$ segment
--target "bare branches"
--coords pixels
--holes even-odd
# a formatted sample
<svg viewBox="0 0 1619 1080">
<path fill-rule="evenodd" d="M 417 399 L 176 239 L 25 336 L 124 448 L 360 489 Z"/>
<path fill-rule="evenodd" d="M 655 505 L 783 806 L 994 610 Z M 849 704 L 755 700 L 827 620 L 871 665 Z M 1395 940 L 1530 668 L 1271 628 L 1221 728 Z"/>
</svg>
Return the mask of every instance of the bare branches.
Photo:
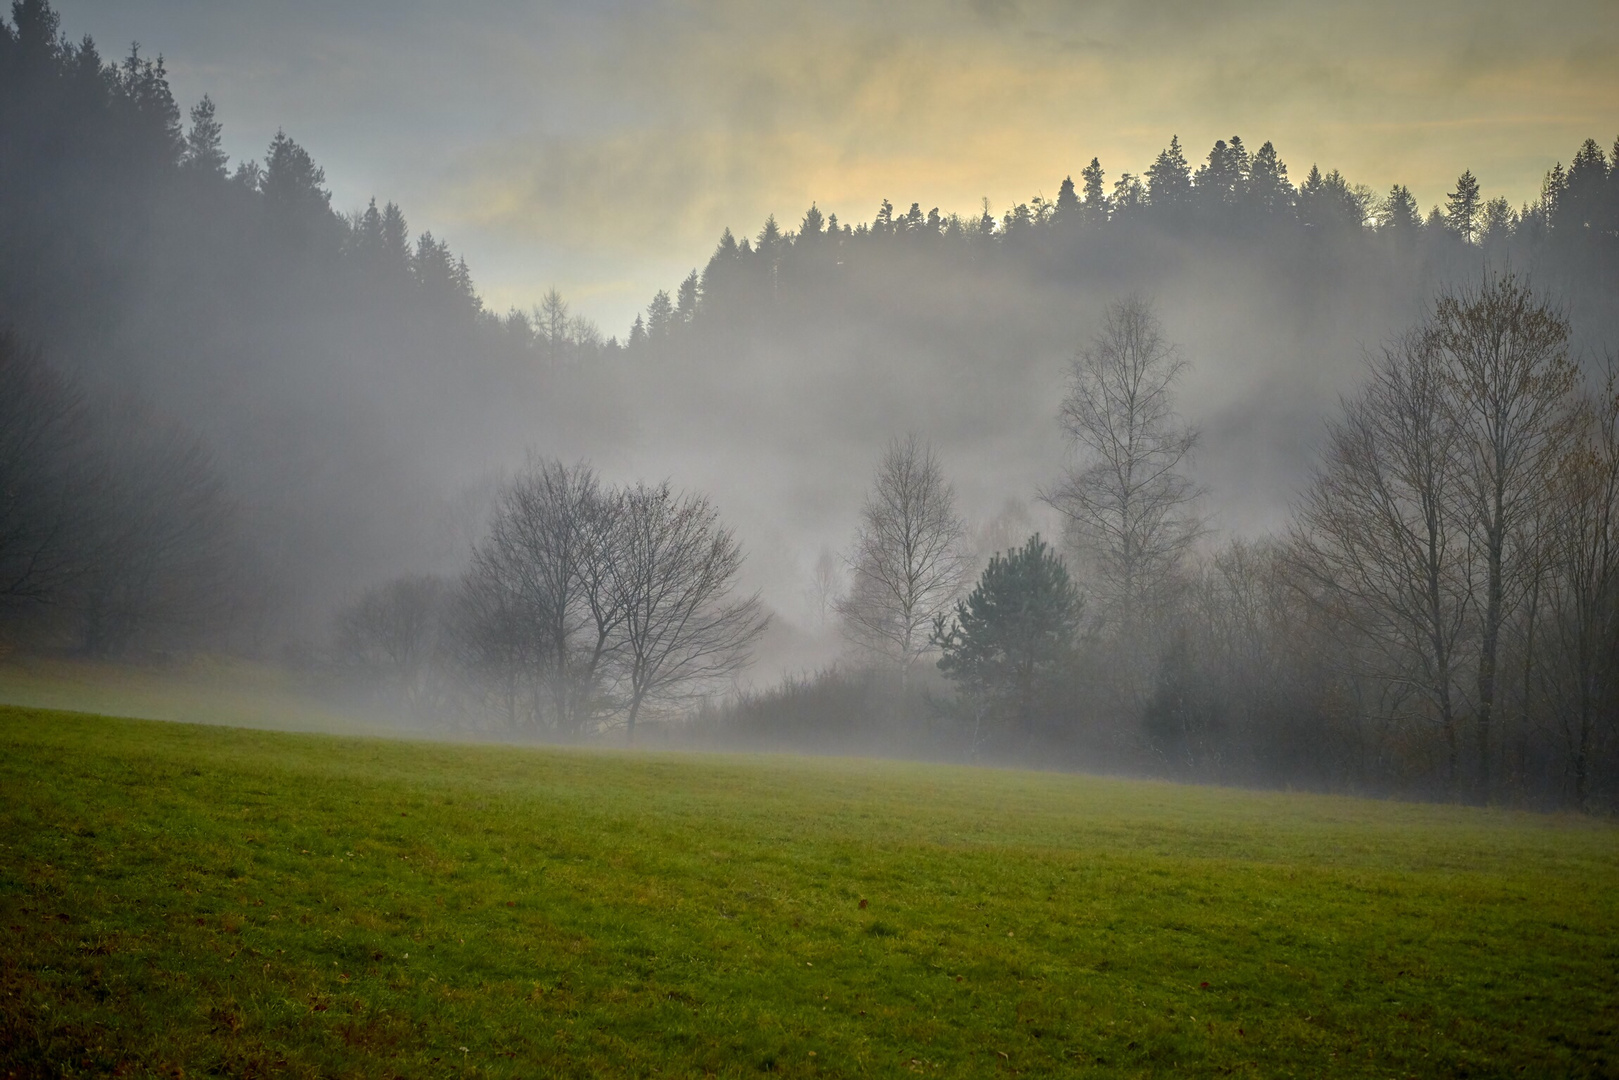
<svg viewBox="0 0 1619 1080">
<path fill-rule="evenodd" d="M 874 485 L 866 501 L 854 546 L 847 559 L 852 577 L 850 592 L 836 604 L 848 640 L 862 651 L 907 673 L 929 646 L 934 617 L 947 612 L 971 579 L 972 563 L 965 546 L 965 526 L 956 513 L 953 488 L 945 480 L 935 453 L 913 435 L 891 442 L 879 464 Z"/>
<path fill-rule="evenodd" d="M 1447 777 L 1453 793 L 1459 780 L 1460 719 L 1469 712 L 1481 798 L 1495 793 L 1497 674 L 1503 629 L 1521 603 L 1537 601 L 1548 552 L 1546 528 L 1560 503 L 1577 504 L 1573 487 L 1559 493 L 1558 476 L 1572 476 L 1567 451 L 1574 428 L 1576 372 L 1567 355 L 1568 321 L 1517 278 L 1488 276 L 1478 288 L 1441 293 L 1429 318 L 1374 362 L 1370 385 L 1331 430 L 1328 452 L 1304 501 L 1292 547 L 1295 567 L 1318 600 L 1330 606 L 1339 626 L 1378 654 L 1377 677 L 1415 687 L 1446 737 Z M 1532 667 L 1532 609 L 1525 612 L 1524 664 Z M 1468 691 L 1458 677 L 1464 660 L 1474 664 Z"/>
<path fill-rule="evenodd" d="M 1331 425 L 1325 457 L 1300 507 L 1291 545 L 1291 560 L 1315 599 L 1329 608 L 1337 625 L 1371 647 L 1381 661 L 1374 666 L 1384 676 L 1417 688 L 1447 742 L 1447 782 L 1455 785 L 1459 760 L 1457 657 L 1473 596 L 1472 564 L 1458 516 L 1463 497 L 1458 452 L 1460 434 L 1447 405 L 1447 383 L 1438 355 L 1424 335 L 1411 333 L 1385 349 L 1372 364 L 1368 388 L 1345 405 L 1343 418 Z"/>
<path fill-rule="evenodd" d="M 732 533 L 719 525 L 717 512 L 702 495 L 676 495 L 666 483 L 657 486 L 637 485 L 621 494 L 620 540 L 612 570 L 613 593 L 623 612 L 624 661 L 629 701 L 625 721 L 631 739 L 641 707 L 648 699 L 667 699 L 702 689 L 739 671 L 750 659 L 752 645 L 768 624 L 756 595 L 738 598 L 731 595 L 744 557 Z"/>
<path fill-rule="evenodd" d="M 467 659 L 495 676 L 509 721 L 529 720 L 565 734 L 583 733 L 610 716 L 621 716 L 631 734 L 644 706 L 702 692 L 747 664 L 751 645 L 767 624 L 756 597 L 736 598 L 731 594 L 744 557 L 732 533 L 719 525 L 716 510 L 702 496 L 674 494 L 668 484 L 606 490 L 587 466 L 535 461 L 505 488 L 487 537 L 476 548 L 459 603 L 462 650 Z"/>
<path fill-rule="evenodd" d="M 1201 531 L 1202 523 L 1191 507 L 1202 491 L 1180 471 L 1197 442 L 1197 431 L 1182 424 L 1174 409 L 1173 388 L 1187 364 L 1164 338 L 1150 304 L 1136 296 L 1109 305 L 1102 329 L 1076 356 L 1070 368 L 1070 388 L 1059 413 L 1062 426 L 1079 457 L 1057 488 L 1043 497 L 1069 520 L 1073 543 L 1092 568 L 1096 595 L 1108 615 L 1127 627 L 1160 603 L 1179 563 Z"/>
<path fill-rule="evenodd" d="M 10 329 L 0 329 L 0 613 L 10 614 L 57 599 L 60 588 L 83 567 L 79 555 L 86 528 L 88 467 L 82 448 L 87 437 L 88 417 L 82 393 L 48 367 L 38 352 L 25 346 Z"/>
<path fill-rule="evenodd" d="M 1551 693 L 1572 776 L 1575 804 L 1584 809 L 1590 794 L 1592 761 L 1599 714 L 1619 700 L 1619 368 L 1610 356 L 1605 382 L 1574 416 L 1572 436 L 1548 490 L 1552 506 L 1545 576 L 1551 635 L 1556 645 L 1542 665 L 1543 679 Z"/>
<path fill-rule="evenodd" d="M 603 583 L 604 564 L 612 560 L 614 501 L 587 466 L 531 460 L 527 468 L 504 487 L 487 536 L 477 545 L 467 577 L 465 606 L 474 619 L 470 629 L 476 652 L 496 664 L 515 664 L 536 692 L 527 709 L 535 720 L 568 734 L 587 727 L 598 708 L 603 669 L 622 611 L 612 604 Z M 516 694 L 517 675 L 506 676 L 510 694 Z M 516 703 L 507 701 L 508 712 L 516 713 Z"/>
<path fill-rule="evenodd" d="M 1535 559 L 1535 549 L 1511 543 L 1539 513 L 1548 490 L 1546 482 L 1570 437 L 1569 419 L 1578 372 L 1568 357 L 1568 319 L 1512 274 L 1488 275 L 1477 288 L 1444 293 L 1437 301 L 1427 334 L 1430 346 L 1441 355 L 1447 386 L 1446 399 L 1459 433 L 1466 522 L 1481 561 L 1480 632 L 1474 726 L 1479 749 L 1480 791 L 1487 798 L 1492 790 L 1493 732 L 1498 656 L 1502 628 Z"/>
</svg>

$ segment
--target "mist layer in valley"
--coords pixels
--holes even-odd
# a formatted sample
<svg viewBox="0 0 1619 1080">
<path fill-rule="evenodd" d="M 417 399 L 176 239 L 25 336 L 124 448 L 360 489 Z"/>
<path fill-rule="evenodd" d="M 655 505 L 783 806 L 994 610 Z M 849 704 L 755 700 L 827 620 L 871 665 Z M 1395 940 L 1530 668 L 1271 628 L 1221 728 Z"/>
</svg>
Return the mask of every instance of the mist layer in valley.
<svg viewBox="0 0 1619 1080">
<path fill-rule="evenodd" d="M 1159 575 L 1195 593 L 1241 549 L 1269 559 L 1319 478 L 1343 404 L 1362 392 L 1384 347 L 1432 321 L 1437 297 L 1471 295 L 1506 274 L 1564 320 L 1566 361 L 1595 387 L 1619 338 L 1619 162 L 1592 141 L 1550 171 L 1538 202 L 1513 208 L 1464 168 L 1447 205 L 1426 214 L 1400 185 L 1374 192 L 1332 171 L 1232 137 L 1199 156 L 1172 139 L 1154 162 L 1074 162 L 1073 176 L 1029 179 L 1060 194 L 999 211 L 884 203 L 869 221 L 843 223 L 813 205 L 729 230 L 627 328 L 597 328 L 554 292 L 525 310 L 490 311 L 467 264 L 382 192 L 367 207 L 333 207 L 324 172 L 288 131 L 275 133 L 262 160 L 228 161 L 212 102 L 175 103 L 161 64 L 139 50 L 117 60 L 63 39 L 49 6 L 19 3 L 0 41 L 0 296 L 14 437 L 0 561 L 7 638 L 33 649 L 130 661 L 221 652 L 289 666 L 339 698 L 487 733 L 615 738 L 645 704 L 656 731 L 693 742 L 1048 761 L 1200 777 L 1580 801 L 1612 788 L 1619 732 L 1602 720 L 1571 745 L 1555 675 L 1523 677 L 1495 711 L 1520 727 L 1478 728 L 1478 677 L 1446 726 L 1421 690 L 1363 706 L 1298 697 L 1309 665 L 1289 667 L 1268 705 L 1206 689 L 1213 704 L 1170 708 L 1177 670 L 1203 653 L 1176 628 L 1201 624 L 1180 609 L 1126 644 L 1059 492 L 1086 452 L 1061 422 L 1077 359 L 1125 302 L 1141 304 L 1175 366 L 1164 423 L 1194 438 L 1173 465 L 1191 495 L 1173 511 L 1197 526 Z M 909 445 L 948 490 L 960 576 L 931 615 L 953 616 L 991 559 L 1043 534 L 1084 600 L 1075 655 L 1026 729 L 964 720 L 961 686 L 937 670 L 942 624 L 895 656 L 861 645 L 849 622 L 884 461 Z M 500 521 L 517 521 L 517 496 L 550 469 L 597 492 L 566 504 L 620 545 L 636 523 L 736 549 L 720 587 L 691 599 L 694 612 L 731 611 L 746 640 L 687 642 L 638 675 L 624 627 L 569 592 L 546 645 L 501 638 L 510 672 L 464 632 L 478 566 L 516 590 L 517 563 L 495 564 Z M 1479 614 L 1459 616 L 1457 670 L 1478 663 Z M 1527 576 L 1507 590 L 1512 620 L 1536 615 Z M 1357 669 L 1337 690 L 1406 684 Z M 581 682 L 575 653 L 594 632 L 600 651 Z M 1135 671 L 1128 689 L 1108 683 L 1104 668 Z"/>
</svg>

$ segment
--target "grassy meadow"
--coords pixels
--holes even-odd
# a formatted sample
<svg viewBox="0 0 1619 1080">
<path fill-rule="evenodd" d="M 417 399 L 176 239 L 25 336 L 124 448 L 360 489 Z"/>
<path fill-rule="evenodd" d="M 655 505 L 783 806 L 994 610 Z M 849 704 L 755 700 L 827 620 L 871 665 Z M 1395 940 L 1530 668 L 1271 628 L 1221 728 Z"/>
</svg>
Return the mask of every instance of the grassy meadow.
<svg viewBox="0 0 1619 1080">
<path fill-rule="evenodd" d="M 854 760 L 579 751 L 425 743 L 190 725 L 0 707 L 0 1076 L 474 1077 L 715 1076 L 1619 1076 L 1619 827 L 1590 819 L 1061 775 Z"/>
</svg>

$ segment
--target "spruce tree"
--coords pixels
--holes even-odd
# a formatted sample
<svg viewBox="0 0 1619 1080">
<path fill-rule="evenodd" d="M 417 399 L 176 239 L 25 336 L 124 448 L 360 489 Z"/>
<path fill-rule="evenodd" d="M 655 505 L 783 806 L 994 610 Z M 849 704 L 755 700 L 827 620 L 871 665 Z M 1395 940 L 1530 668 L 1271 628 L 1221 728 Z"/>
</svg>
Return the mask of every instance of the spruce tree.
<svg viewBox="0 0 1619 1080">
<path fill-rule="evenodd" d="M 1160 153 L 1146 173 L 1146 192 L 1148 204 L 1156 209 L 1171 212 L 1184 208 L 1191 196 L 1191 172 L 1177 136 L 1172 136 L 1169 146 Z"/>
<path fill-rule="evenodd" d="M 1469 243 L 1473 240 L 1477 231 L 1478 218 L 1481 207 L 1480 185 L 1469 169 L 1458 178 L 1456 190 L 1447 195 L 1447 208 L 1445 212 L 1445 221 L 1448 228 Z"/>
<path fill-rule="evenodd" d="M 812 242 L 823 235 L 824 217 L 813 202 L 811 207 L 806 211 L 798 231 L 798 241 L 808 240 Z"/>
<path fill-rule="evenodd" d="M 207 94 L 190 111 L 191 127 L 186 139 L 183 161 L 186 166 L 198 172 L 222 178 L 226 175 L 227 157 L 221 148 L 222 125 L 215 117 L 215 105 Z"/>
<path fill-rule="evenodd" d="M 953 620 L 941 615 L 935 620 L 933 639 L 942 654 L 936 665 L 973 704 L 997 714 L 1024 736 L 1031 730 L 1040 705 L 1071 655 L 1084 605 L 1060 558 L 1035 534 L 1022 548 L 993 556 L 970 595 L 956 605 Z"/>
<path fill-rule="evenodd" d="M 678 291 L 676 313 L 676 321 L 682 324 L 690 323 L 695 317 L 700 300 L 700 284 L 697 272 L 694 268 L 682 282 Z"/>
<path fill-rule="evenodd" d="M 1406 186 L 1397 184 L 1392 186 L 1388 195 L 1382 204 L 1380 218 L 1380 230 L 1386 230 L 1398 235 L 1414 235 L 1421 227 L 1422 221 L 1418 204 Z"/>
<path fill-rule="evenodd" d="M 1084 187 L 1083 219 L 1089 225 L 1100 225 L 1107 221 L 1109 214 L 1109 206 L 1104 184 L 1105 174 L 1098 158 L 1094 157 L 1082 172 Z"/>
<path fill-rule="evenodd" d="M 670 294 L 665 290 L 658 290 L 648 307 L 646 326 L 649 339 L 663 339 L 670 335 L 674 322 L 675 310 Z"/>
<path fill-rule="evenodd" d="M 1293 210 L 1294 190 L 1288 179 L 1287 169 L 1270 141 L 1266 141 L 1253 157 L 1249 170 L 1244 203 L 1259 214 L 1274 216 L 1288 214 Z"/>
<path fill-rule="evenodd" d="M 1061 184 L 1055 204 L 1055 224 L 1067 227 L 1078 223 L 1081 213 L 1081 206 L 1072 177 L 1068 175 Z"/>
</svg>

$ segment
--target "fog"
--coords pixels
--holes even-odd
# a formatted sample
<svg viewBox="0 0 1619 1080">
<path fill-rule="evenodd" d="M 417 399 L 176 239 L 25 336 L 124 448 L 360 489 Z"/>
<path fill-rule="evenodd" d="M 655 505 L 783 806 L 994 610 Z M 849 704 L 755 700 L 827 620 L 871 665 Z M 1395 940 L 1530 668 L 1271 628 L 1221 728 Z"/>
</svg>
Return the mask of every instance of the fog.
<svg viewBox="0 0 1619 1080">
<path fill-rule="evenodd" d="M 648 238 L 650 261 L 683 266 L 625 327 L 591 322 L 588 302 L 541 290 L 510 307 L 484 299 L 479 269 L 435 237 L 432 216 L 357 189 L 285 131 L 260 133 L 261 155 L 210 100 L 177 102 L 154 48 L 119 59 L 67 39 L 49 6 L 19 3 L 1 42 L 5 166 L 0 167 L 0 306 L 18 419 L 5 551 L 5 634 L 27 648 L 138 663 L 157 657 L 228 654 L 307 673 L 311 686 L 359 700 L 372 691 L 357 667 L 406 664 L 380 640 L 383 603 L 420 603 L 429 623 L 473 594 L 481 565 L 494 583 L 522 576 L 493 550 L 524 486 L 554 465 L 581 521 L 605 507 L 665 524 L 695 514 L 694 544 L 735 540 L 737 564 L 692 610 L 723 611 L 754 596 L 758 609 L 731 613 L 746 641 L 685 643 L 681 682 L 633 664 L 548 709 L 535 682 L 526 733 L 605 738 L 647 706 L 671 731 L 715 710 L 761 708 L 786 675 L 810 680 L 835 667 L 893 738 L 808 741 L 818 747 L 976 757 L 981 736 L 905 735 L 950 715 L 933 645 L 899 658 L 899 691 L 883 683 L 886 659 L 852 647 L 847 617 L 863 571 L 855 554 L 886 453 L 910 439 L 947 486 L 959 553 L 976 573 L 1038 531 L 1067 559 L 1087 605 L 1087 658 L 1062 669 L 1086 730 L 1148 731 L 1125 742 L 1074 738 L 1071 764 L 1226 769 L 1151 728 L 1193 608 L 1164 608 L 1151 634 L 1125 641 L 1095 557 L 1054 492 L 1085 462 L 1060 420 L 1073 364 L 1130 297 L 1145 307 L 1177 367 L 1166 424 L 1197 435 L 1174 467 L 1198 497 L 1172 509 L 1196 536 L 1152 573 L 1192 591 L 1232 552 L 1279 543 L 1322 473 L 1331 425 L 1364 386 L 1379 350 L 1436 313 L 1436 298 L 1519 277 L 1567 321 L 1567 361 L 1594 380 L 1619 342 L 1618 163 L 1596 143 L 1567 146 L 1568 163 L 1535 159 L 1542 191 L 1514 205 L 1458 159 L 1454 192 L 1430 216 L 1400 183 L 1374 190 L 1255 131 L 1201 149 L 1161 132 L 1157 156 L 1100 163 L 1081 156 L 1051 175 L 1029 176 L 1008 205 L 926 206 L 897 184 L 878 208 L 789 203 L 793 185 L 670 262 L 669 237 Z M 410 708 L 499 735 L 498 714 L 519 728 L 515 690 L 491 706 L 499 678 L 461 656 L 470 691 L 409 683 Z M 1521 790 L 1563 791 L 1554 749 L 1523 751 Z M 1425 749 L 1388 784 L 1462 790 Z M 1297 774 L 1322 786 L 1382 785 L 1390 774 L 1331 767 Z M 1032 725 L 993 752 L 1026 759 L 1056 735 Z M 1289 767 L 1256 750 L 1239 778 L 1290 779 Z M 1140 675 L 1128 692 L 1096 676 L 1109 655 Z M 590 623 L 565 597 L 558 635 Z M 604 642 L 621 625 L 595 612 Z"/>
</svg>

